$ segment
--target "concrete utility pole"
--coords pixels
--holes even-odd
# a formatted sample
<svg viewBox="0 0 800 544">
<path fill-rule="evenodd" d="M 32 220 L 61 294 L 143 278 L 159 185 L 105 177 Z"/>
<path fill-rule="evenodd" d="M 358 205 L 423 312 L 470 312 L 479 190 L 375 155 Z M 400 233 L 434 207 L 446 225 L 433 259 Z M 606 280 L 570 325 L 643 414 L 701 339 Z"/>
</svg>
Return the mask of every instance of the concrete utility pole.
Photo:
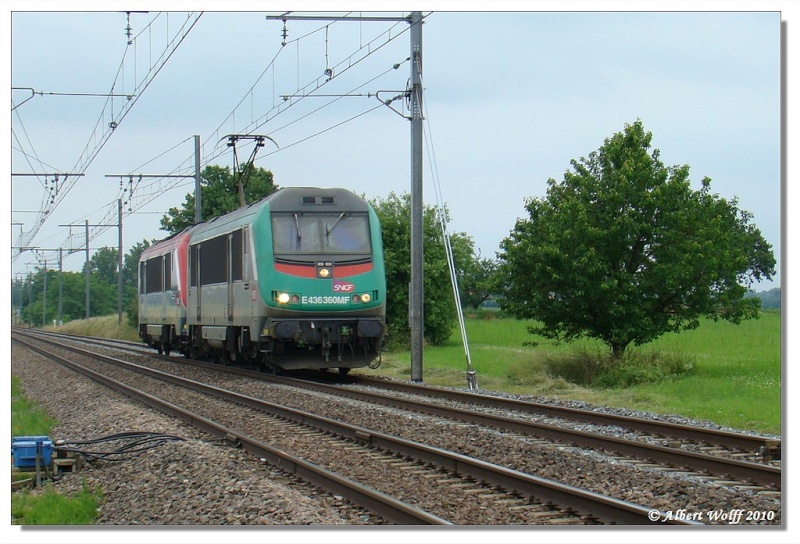
<svg viewBox="0 0 800 544">
<path fill-rule="evenodd" d="M 59 286 L 57 326 L 61 326 L 62 322 L 62 309 L 63 287 L 62 281 L 63 261 L 63 248 L 59 247 Z"/>
<path fill-rule="evenodd" d="M 422 382 L 424 325 L 423 258 L 424 254 L 423 239 L 423 135 L 422 122 L 424 118 L 422 109 L 423 99 L 422 72 L 422 12 L 411 12 L 410 16 L 402 17 L 377 16 L 373 17 L 335 17 L 294 15 L 266 16 L 267 20 L 279 20 L 285 23 L 289 20 L 319 20 L 384 22 L 403 21 L 410 24 L 410 46 L 411 70 L 410 87 L 407 92 L 411 100 L 411 183 L 411 276 L 409 299 L 409 320 L 411 335 L 411 379 L 415 382 Z M 285 45 L 287 31 L 284 25 L 283 36 Z"/>
<path fill-rule="evenodd" d="M 123 251 L 122 208 L 123 208 L 122 199 L 118 199 L 118 324 L 122 325 L 122 306 L 123 284 L 123 256 L 122 249 Z"/>
<path fill-rule="evenodd" d="M 423 303 L 424 299 L 423 282 L 423 169 L 422 161 L 423 157 L 422 70 L 422 12 L 412 12 L 410 33 L 411 39 L 410 55 L 411 59 L 411 206 L 411 274 L 410 301 L 411 359 L 411 379 L 415 382 L 423 382 L 423 354 L 424 320 Z"/>
<path fill-rule="evenodd" d="M 47 324 L 46 316 L 47 302 L 47 260 L 44 260 L 44 267 L 43 290 L 43 322 L 42 326 L 45 327 Z"/>
<path fill-rule="evenodd" d="M 89 236 L 89 221 L 85 219 L 85 250 L 86 254 L 85 265 L 85 306 L 86 314 L 85 318 L 88 320 L 90 317 L 90 265 Z"/>
</svg>

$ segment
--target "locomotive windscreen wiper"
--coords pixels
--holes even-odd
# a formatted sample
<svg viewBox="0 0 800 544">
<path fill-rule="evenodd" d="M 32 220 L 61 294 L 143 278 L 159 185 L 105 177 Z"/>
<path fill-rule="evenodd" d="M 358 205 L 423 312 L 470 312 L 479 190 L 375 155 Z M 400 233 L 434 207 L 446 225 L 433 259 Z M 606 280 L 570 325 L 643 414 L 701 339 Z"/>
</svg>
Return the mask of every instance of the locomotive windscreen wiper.
<svg viewBox="0 0 800 544">
<path fill-rule="evenodd" d="M 300 231 L 299 221 L 298 214 L 294 212 L 294 216 L 296 225 L 296 233 L 297 231 L 296 240 L 296 250 L 300 251 L 301 247 L 301 243 L 302 237 Z"/>
<path fill-rule="evenodd" d="M 328 245 L 330 245 L 330 241 L 329 239 L 330 235 L 338 224 L 341 219 L 347 215 L 349 215 L 345 212 L 342 212 L 331 227 L 327 229 L 327 222 L 326 225 L 326 239 L 328 243 Z"/>
</svg>

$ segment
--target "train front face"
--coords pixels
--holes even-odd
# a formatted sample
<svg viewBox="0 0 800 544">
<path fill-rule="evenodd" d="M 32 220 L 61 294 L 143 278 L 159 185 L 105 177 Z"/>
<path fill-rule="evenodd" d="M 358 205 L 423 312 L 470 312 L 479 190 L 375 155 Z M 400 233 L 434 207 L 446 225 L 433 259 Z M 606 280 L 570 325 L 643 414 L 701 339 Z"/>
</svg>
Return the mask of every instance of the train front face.
<svg viewBox="0 0 800 544">
<path fill-rule="evenodd" d="M 284 368 L 320 368 L 337 367 L 344 370 L 370 365 L 379 356 L 386 330 L 385 319 L 386 289 L 382 242 L 379 221 L 371 206 L 352 192 L 340 189 L 284 188 L 270 198 L 263 212 L 269 216 L 256 221 L 254 238 L 261 296 L 267 308 L 267 318 L 261 331 L 260 344 L 268 347 L 272 364 Z"/>
</svg>

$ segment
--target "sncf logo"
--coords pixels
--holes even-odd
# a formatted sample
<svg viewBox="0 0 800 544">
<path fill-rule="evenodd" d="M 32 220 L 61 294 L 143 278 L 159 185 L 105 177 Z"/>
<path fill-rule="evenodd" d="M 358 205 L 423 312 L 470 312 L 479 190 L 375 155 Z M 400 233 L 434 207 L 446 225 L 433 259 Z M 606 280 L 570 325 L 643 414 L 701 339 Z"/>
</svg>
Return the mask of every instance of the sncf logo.
<svg viewBox="0 0 800 544">
<path fill-rule="evenodd" d="M 333 292 L 345 292 L 347 293 L 355 291 L 355 285 L 351 283 L 337 280 L 334 280 L 333 285 Z"/>
</svg>

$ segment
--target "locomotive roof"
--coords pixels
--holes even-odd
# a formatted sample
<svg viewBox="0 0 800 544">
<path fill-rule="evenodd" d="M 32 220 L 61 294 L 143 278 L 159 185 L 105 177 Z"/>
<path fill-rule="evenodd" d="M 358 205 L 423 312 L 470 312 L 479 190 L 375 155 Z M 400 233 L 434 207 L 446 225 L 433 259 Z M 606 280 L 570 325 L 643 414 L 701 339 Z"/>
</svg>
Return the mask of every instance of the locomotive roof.
<svg viewBox="0 0 800 544">
<path fill-rule="evenodd" d="M 279 189 L 262 199 L 247 206 L 198 224 L 191 228 L 191 237 L 200 239 L 215 235 L 216 230 L 227 228 L 226 225 L 239 222 L 250 216 L 258 213 L 268 203 L 271 211 L 284 212 L 328 212 L 338 213 L 346 211 L 351 212 L 365 212 L 369 210 L 369 204 L 363 199 L 350 190 L 338 188 L 298 187 L 285 187 Z"/>
<path fill-rule="evenodd" d="M 269 202 L 271 211 L 324 211 L 329 208 L 339 211 L 368 211 L 368 206 L 366 201 L 351 191 L 339 188 L 299 187 L 286 187 L 278 190 L 264 199 Z"/>
<path fill-rule="evenodd" d="M 188 234 L 195 226 L 190 226 L 177 233 L 173 234 L 166 238 L 154 243 L 143 250 L 139 260 L 150 258 L 150 256 L 165 253 L 176 247 L 187 238 Z"/>
</svg>

